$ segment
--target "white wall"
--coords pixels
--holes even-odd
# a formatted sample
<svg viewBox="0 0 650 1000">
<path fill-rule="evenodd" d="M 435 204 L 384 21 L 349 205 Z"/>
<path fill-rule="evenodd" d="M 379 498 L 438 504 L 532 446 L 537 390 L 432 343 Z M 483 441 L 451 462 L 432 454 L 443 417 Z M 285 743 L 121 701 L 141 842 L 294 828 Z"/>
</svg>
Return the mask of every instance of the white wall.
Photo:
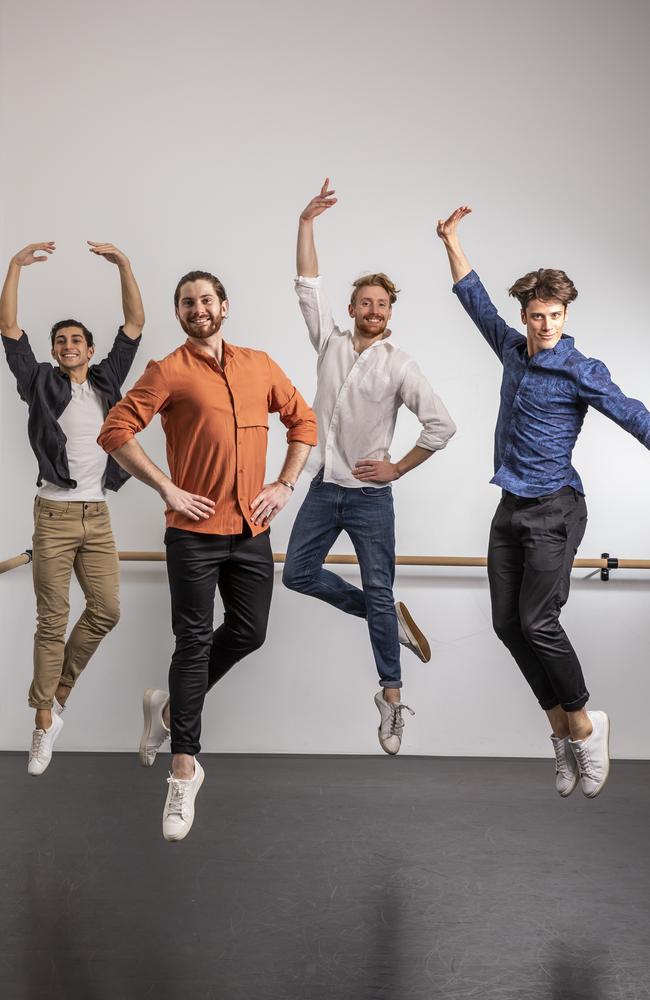
<svg viewBox="0 0 650 1000">
<path fill-rule="evenodd" d="M 132 376 L 181 342 L 170 299 L 178 275 L 195 266 L 214 270 L 227 285 L 232 308 L 225 334 L 235 342 L 266 349 L 286 368 L 308 399 L 314 394 L 315 368 L 291 286 L 297 214 L 329 173 L 341 202 L 317 227 L 321 265 L 338 315 L 343 316 L 351 280 L 364 270 L 385 269 L 404 289 L 393 314 L 394 337 L 419 360 L 458 423 L 459 432 L 446 451 L 396 485 L 398 553 L 482 554 L 498 492 L 489 482 L 500 370 L 453 298 L 444 253 L 434 234 L 435 219 L 465 201 L 475 207 L 464 228 L 466 249 L 505 315 L 516 324 L 517 310 L 505 291 L 514 278 L 535 266 L 563 266 L 581 291 L 568 325 L 584 352 L 604 359 L 627 392 L 650 401 L 647 277 L 649 272 L 647 49 L 650 8 L 643 2 L 494 2 L 313 3 L 307 0 L 231 3 L 26 2 L 1 6 L 2 261 L 29 241 L 57 239 L 56 256 L 22 275 L 20 319 L 44 360 L 50 323 L 71 313 L 86 321 L 106 349 L 120 316 L 117 272 L 85 251 L 85 239 L 112 240 L 129 252 L 144 295 L 148 327 Z M 204 713 L 204 750 L 375 753 L 375 672 L 363 624 L 282 588 L 278 578 L 267 643 L 214 690 Z M 423 754 L 546 754 L 547 728 L 516 667 L 492 633 L 484 571 L 400 570 L 396 588 L 431 634 L 434 656 L 429 666 L 404 655 L 405 697 L 417 708 L 404 749 Z M 142 687 L 164 684 L 171 647 L 168 593 L 163 565 L 122 564 L 122 622 L 96 654 L 68 709 L 62 749 L 128 749 L 137 741 Z M 583 660 L 595 706 L 607 707 L 614 720 L 614 752 L 647 758 L 649 574 L 616 573 L 608 585 L 577 572 L 564 622 Z M 649 457 L 637 442 L 593 412 L 574 455 L 586 487 L 591 518 L 581 554 L 648 555 Z M 28 568 L 0 578 L 4 673 L 1 748 L 25 747 L 32 723 L 24 698 L 31 668 L 34 604 Z M 30 546 L 35 464 L 27 443 L 25 409 L 3 361 L 0 368 L 2 469 L 0 560 Z M 132 481 L 110 503 L 119 548 L 161 549 L 163 508 L 156 494 Z M 284 550 L 305 482 L 273 529 L 273 548 Z M 407 451 L 418 433 L 413 417 L 402 415 L 393 455 Z M 272 427 L 268 471 L 275 476 L 285 447 L 281 428 Z M 159 423 L 141 436 L 155 460 L 165 461 Z"/>
</svg>

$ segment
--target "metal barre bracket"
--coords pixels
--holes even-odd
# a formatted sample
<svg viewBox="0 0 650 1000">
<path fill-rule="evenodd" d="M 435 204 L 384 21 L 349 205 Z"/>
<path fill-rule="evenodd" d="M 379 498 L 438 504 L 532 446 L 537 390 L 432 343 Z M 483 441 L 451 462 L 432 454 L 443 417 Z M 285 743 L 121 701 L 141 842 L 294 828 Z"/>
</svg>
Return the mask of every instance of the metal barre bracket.
<svg viewBox="0 0 650 1000">
<path fill-rule="evenodd" d="M 618 559 L 614 557 L 610 557 L 609 553 L 601 553 L 601 558 L 607 560 L 607 566 L 602 568 L 601 567 L 600 576 L 601 581 L 606 582 L 610 580 L 610 569 L 619 569 L 619 564 Z"/>
</svg>

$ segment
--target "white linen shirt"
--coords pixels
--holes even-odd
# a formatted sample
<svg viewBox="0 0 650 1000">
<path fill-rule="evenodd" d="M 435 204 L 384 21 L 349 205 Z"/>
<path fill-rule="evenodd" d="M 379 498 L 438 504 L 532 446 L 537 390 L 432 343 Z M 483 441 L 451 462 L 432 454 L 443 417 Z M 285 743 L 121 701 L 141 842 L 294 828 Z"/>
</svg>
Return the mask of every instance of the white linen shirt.
<svg viewBox="0 0 650 1000">
<path fill-rule="evenodd" d="M 317 369 L 317 392 L 313 405 L 318 421 L 318 446 L 313 449 L 309 465 L 314 469 L 324 468 L 324 481 L 352 488 L 369 487 L 384 488 L 386 483 L 361 482 L 352 475 L 352 470 L 359 460 L 390 460 L 389 448 L 393 437 L 398 409 L 403 404 L 417 416 L 423 428 L 416 445 L 433 452 L 444 448 L 456 429 L 454 422 L 414 360 L 388 338 L 376 342 L 359 354 L 354 350 L 353 333 L 340 330 L 335 323 L 318 278 L 299 276 L 294 283 L 311 342 L 318 354 Z"/>
</svg>

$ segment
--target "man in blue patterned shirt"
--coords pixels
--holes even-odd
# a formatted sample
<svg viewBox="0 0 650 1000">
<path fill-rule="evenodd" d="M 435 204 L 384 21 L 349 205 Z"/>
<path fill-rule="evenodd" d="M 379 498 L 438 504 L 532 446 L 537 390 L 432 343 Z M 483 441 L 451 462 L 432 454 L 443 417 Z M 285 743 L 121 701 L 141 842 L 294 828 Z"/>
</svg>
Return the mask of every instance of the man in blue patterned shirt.
<svg viewBox="0 0 650 1000">
<path fill-rule="evenodd" d="M 599 410 L 650 448 L 650 413 L 640 401 L 627 397 L 613 381 L 603 362 L 582 355 L 563 331 L 569 303 L 577 297 L 577 290 L 563 270 L 546 269 L 530 272 L 515 282 L 508 292 L 519 301 L 526 336 L 508 326 L 500 316 L 463 251 L 457 233 L 458 224 L 472 209 L 462 205 L 447 220 L 438 222 L 437 231 L 447 250 L 454 284 L 452 289 L 504 367 L 495 439 L 495 474 L 491 481 L 502 488 L 502 498 L 492 522 L 488 552 L 488 569 L 494 629 L 515 659 L 551 723 L 556 763 L 556 791 L 567 797 L 580 781 L 583 793 L 593 799 L 606 783 L 609 767 L 609 720 L 605 712 L 585 710 L 589 695 L 577 655 L 559 621 L 560 612 L 568 597 L 573 559 L 584 534 L 587 516 L 582 482 L 570 459 L 589 404 Z"/>
</svg>

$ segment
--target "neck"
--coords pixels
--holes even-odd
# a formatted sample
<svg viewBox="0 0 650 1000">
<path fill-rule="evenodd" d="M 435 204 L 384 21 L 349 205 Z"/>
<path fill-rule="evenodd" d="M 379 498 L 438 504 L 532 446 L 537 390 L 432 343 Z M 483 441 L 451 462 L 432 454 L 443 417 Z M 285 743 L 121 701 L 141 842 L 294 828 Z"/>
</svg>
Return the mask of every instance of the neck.
<svg viewBox="0 0 650 1000">
<path fill-rule="evenodd" d="M 359 354 L 374 344 L 390 336 L 391 331 L 387 328 L 381 333 L 376 336 L 371 338 L 361 333 L 355 324 L 355 328 L 353 336 L 353 342 L 355 351 Z"/>
<path fill-rule="evenodd" d="M 188 341 L 203 353 L 213 357 L 221 364 L 223 353 L 223 340 L 220 330 L 206 339 L 196 338 L 188 336 Z"/>
<path fill-rule="evenodd" d="M 81 384 L 87 380 L 88 372 L 88 363 L 82 367 L 78 368 L 70 369 L 60 365 L 61 370 L 67 374 L 71 381 L 77 384 Z"/>
</svg>

